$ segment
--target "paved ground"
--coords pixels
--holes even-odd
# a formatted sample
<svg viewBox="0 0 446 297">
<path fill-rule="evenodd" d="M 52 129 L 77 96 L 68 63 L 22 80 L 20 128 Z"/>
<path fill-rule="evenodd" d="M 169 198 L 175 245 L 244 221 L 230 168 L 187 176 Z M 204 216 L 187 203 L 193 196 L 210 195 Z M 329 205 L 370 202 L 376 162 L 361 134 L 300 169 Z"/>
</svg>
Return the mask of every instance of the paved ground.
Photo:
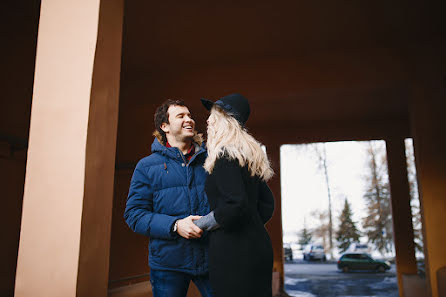
<svg viewBox="0 0 446 297">
<path fill-rule="evenodd" d="M 337 270 L 336 263 L 310 263 L 302 261 L 285 262 L 285 290 L 290 296 L 297 297 L 330 297 L 334 296 L 345 297 L 398 297 L 398 292 L 396 275 L 394 266 L 393 264 L 391 270 L 384 273 L 366 272 L 357 272 L 343 273 Z"/>
</svg>

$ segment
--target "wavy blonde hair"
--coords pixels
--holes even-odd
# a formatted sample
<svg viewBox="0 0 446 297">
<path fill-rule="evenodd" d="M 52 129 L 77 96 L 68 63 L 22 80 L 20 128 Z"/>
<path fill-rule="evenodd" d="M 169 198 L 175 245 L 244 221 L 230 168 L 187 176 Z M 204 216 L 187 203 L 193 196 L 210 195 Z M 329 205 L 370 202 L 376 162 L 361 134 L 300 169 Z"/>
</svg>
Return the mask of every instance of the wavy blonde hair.
<svg viewBox="0 0 446 297">
<path fill-rule="evenodd" d="M 207 137 L 207 147 L 208 155 L 203 166 L 208 173 L 212 173 L 216 160 L 224 155 L 228 155 L 231 160 L 238 160 L 240 167 L 247 165 L 251 176 L 257 176 L 266 181 L 270 179 L 274 174 L 266 154 L 262 149 L 260 143 L 241 126 L 235 118 L 227 114 L 219 107 L 214 105 L 208 118 Z"/>
</svg>

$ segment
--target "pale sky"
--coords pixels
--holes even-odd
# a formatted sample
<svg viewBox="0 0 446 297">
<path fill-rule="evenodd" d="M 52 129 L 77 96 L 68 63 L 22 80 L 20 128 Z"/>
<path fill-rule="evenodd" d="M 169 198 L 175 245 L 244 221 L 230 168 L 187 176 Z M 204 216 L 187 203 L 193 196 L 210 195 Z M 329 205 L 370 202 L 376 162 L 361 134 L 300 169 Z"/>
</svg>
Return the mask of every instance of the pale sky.
<svg viewBox="0 0 446 297">
<path fill-rule="evenodd" d="M 315 210 L 328 210 L 328 198 L 325 177 L 317 168 L 317 161 L 312 157 L 314 153 L 304 149 L 299 149 L 297 145 L 281 145 L 281 175 L 282 197 L 282 220 L 284 236 L 284 242 L 297 241 L 297 232 L 304 227 L 304 217 L 308 228 L 315 227 L 315 222 L 310 213 Z M 332 207 L 333 225 L 337 226 L 337 219 L 343 207 L 345 196 L 350 203 L 353 213 L 353 218 L 360 230 L 361 228 L 360 218 L 365 215 L 365 205 L 362 197 L 365 190 L 363 178 L 366 166 L 366 157 L 365 142 L 350 142 L 336 142 L 326 143 L 326 149 L 329 180 L 331 187 Z M 377 141 L 376 145 L 386 146 L 384 141 Z"/>
</svg>

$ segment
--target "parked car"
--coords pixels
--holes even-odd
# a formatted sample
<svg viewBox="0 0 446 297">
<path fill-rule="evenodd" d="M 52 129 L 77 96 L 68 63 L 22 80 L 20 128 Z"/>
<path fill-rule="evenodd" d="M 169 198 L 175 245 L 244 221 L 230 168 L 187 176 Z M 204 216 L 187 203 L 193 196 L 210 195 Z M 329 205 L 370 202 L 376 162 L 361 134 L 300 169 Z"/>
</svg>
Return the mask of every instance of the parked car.
<svg viewBox="0 0 446 297">
<path fill-rule="evenodd" d="M 390 269 L 391 263 L 387 261 L 374 260 L 371 256 L 366 253 L 344 253 L 340 258 L 337 263 L 337 267 L 344 272 L 347 272 L 351 270 L 374 270 L 380 272 L 384 272 Z"/>
<path fill-rule="evenodd" d="M 306 245 L 303 251 L 303 259 L 307 261 L 316 260 L 326 261 L 326 257 L 324 249 L 322 245 L 310 244 L 308 245 Z"/>
<path fill-rule="evenodd" d="M 291 246 L 289 244 L 285 244 L 283 248 L 284 249 L 284 253 L 283 251 L 285 261 L 292 261 L 293 259 L 293 252 Z"/>
</svg>

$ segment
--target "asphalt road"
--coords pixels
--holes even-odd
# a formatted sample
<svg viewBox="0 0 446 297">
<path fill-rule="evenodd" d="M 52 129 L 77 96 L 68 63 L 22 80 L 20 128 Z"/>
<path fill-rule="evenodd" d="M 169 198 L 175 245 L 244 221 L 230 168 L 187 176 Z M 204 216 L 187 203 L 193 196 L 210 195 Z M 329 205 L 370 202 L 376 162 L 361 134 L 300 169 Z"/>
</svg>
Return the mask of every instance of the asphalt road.
<svg viewBox="0 0 446 297">
<path fill-rule="evenodd" d="M 394 264 L 390 270 L 384 273 L 378 273 L 370 271 L 355 272 L 343 273 L 337 269 L 336 263 L 327 263 L 313 262 L 295 261 L 285 263 L 285 290 L 290 296 L 297 297 L 330 297 L 334 296 L 347 297 L 376 297 L 398 297 L 398 292 L 396 275 Z"/>
</svg>

